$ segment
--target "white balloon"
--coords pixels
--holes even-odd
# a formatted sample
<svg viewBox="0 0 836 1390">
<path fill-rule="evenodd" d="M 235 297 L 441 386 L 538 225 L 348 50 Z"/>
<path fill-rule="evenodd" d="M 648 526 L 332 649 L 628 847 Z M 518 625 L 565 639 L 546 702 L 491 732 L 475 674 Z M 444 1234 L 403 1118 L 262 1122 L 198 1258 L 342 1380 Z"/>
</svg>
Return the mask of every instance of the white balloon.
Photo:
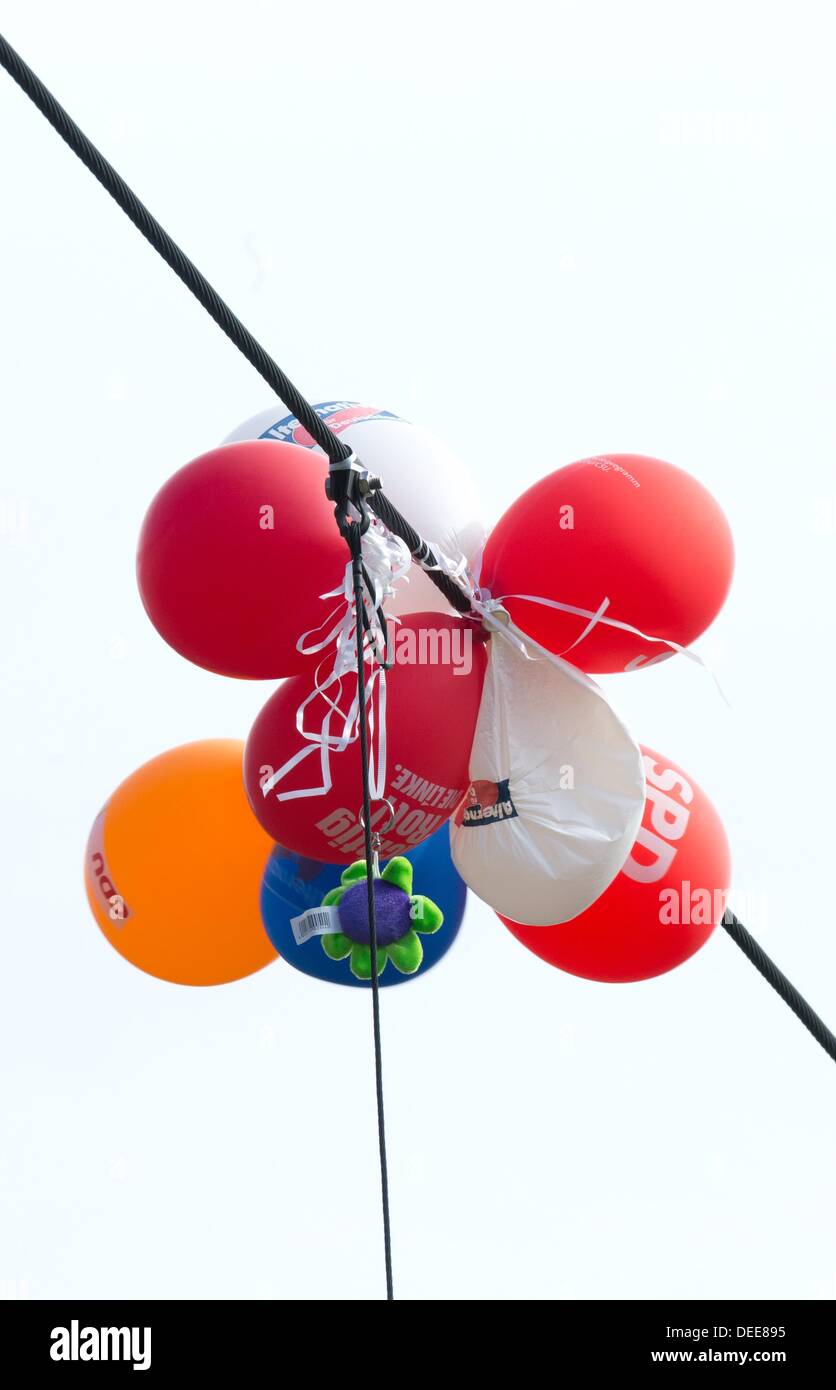
<svg viewBox="0 0 836 1390">
<path fill-rule="evenodd" d="M 489 661 L 470 760 L 471 787 L 450 824 L 452 859 L 466 884 L 496 911 L 516 922 L 542 926 L 569 921 L 592 905 L 624 865 L 640 826 L 645 799 L 642 752 L 594 682 L 571 666 L 533 650 L 528 658 L 496 632 L 491 639 Z"/>
<path fill-rule="evenodd" d="M 316 411 L 353 450 L 370 473 L 381 478 L 386 495 L 425 541 L 438 546 L 454 560 L 463 554 L 471 566 L 476 562 L 485 540 L 485 529 L 479 518 L 479 506 L 475 487 L 467 468 L 447 446 L 424 430 L 387 411 L 347 401 L 333 401 L 315 404 Z M 232 431 L 223 443 L 262 438 L 291 442 L 318 449 L 308 432 L 278 404 L 256 414 Z M 397 614 L 420 611 L 450 611 L 445 599 L 424 571 L 415 565 L 411 566 L 408 583 L 398 587 L 396 597 L 387 604 L 387 611 Z"/>
</svg>

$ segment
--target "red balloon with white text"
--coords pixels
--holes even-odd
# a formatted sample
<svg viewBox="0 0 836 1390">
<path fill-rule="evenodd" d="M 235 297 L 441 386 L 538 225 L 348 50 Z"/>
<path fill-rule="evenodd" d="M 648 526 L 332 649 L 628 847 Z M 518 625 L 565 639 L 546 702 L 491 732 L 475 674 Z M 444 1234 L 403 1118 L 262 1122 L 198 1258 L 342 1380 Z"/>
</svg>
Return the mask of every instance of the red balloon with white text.
<svg viewBox="0 0 836 1390">
<path fill-rule="evenodd" d="M 662 974 L 683 963 L 705 943 L 722 916 L 730 880 L 730 851 L 722 822 L 706 794 L 675 763 L 643 747 L 646 781 L 646 800 L 642 824 L 630 855 L 616 878 L 594 904 L 570 922 L 546 927 L 528 927 L 500 918 L 520 942 L 546 962 L 572 974 L 603 982 L 633 982 Z"/>
<path fill-rule="evenodd" d="M 395 821 L 389 826 L 389 809 L 379 804 L 372 809 L 372 826 L 382 832 L 381 859 L 405 853 L 430 835 L 452 814 L 469 785 L 469 760 L 486 666 L 485 644 L 474 624 L 443 613 L 408 614 L 394 629 L 394 665 L 386 674 L 386 797 L 391 802 Z M 279 801 L 279 793 L 321 786 L 320 748 L 304 740 L 297 727 L 297 712 L 313 687 L 310 678 L 299 676 L 285 682 L 271 697 L 256 719 L 247 742 L 244 761 L 245 782 L 252 809 L 265 830 L 286 849 L 321 862 L 349 862 L 364 855 L 364 835 L 360 817 L 362 796 L 359 740 L 330 755 L 332 785 L 326 793 Z M 328 693 L 346 714 L 356 693 L 356 675 L 343 675 L 339 697 L 332 686 Z M 305 710 L 304 728 L 311 732 L 321 728 L 328 705 L 318 696 Z M 297 753 L 307 748 L 314 750 L 272 788 L 264 784 Z M 334 715 L 329 728 L 332 734 L 343 729 L 343 718 Z M 379 712 L 370 742 L 376 749 Z M 328 672 L 320 668 L 320 684 Z"/>
</svg>

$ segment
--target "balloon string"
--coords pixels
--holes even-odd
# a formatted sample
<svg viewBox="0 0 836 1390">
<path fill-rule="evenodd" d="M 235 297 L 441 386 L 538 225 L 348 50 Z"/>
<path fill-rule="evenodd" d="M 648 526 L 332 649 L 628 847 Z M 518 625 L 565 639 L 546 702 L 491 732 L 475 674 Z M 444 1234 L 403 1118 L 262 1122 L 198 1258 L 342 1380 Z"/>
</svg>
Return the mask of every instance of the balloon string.
<svg viewBox="0 0 836 1390">
<path fill-rule="evenodd" d="M 530 655 L 529 649 L 534 649 L 554 664 L 563 667 L 572 666 L 564 661 L 567 653 L 578 647 L 598 624 L 635 635 L 646 643 L 666 646 L 668 651 L 652 659 L 658 661 L 677 654 L 702 667 L 712 678 L 724 703 L 729 702 L 715 673 L 699 654 L 671 639 L 647 633 L 633 624 L 607 616 L 610 598 L 605 596 L 595 610 L 536 595 L 512 593 L 494 597 L 490 591 L 473 583 L 461 560 L 456 562 L 439 550 L 436 560 L 437 567 L 459 583 L 467 594 L 472 612 L 480 618 L 489 630 L 501 632 L 506 638 L 510 636 L 523 655 Z M 526 631 L 512 620 L 506 606 L 507 600 L 517 600 L 587 619 L 586 624 L 579 635 L 565 648 L 558 652 L 552 652 L 533 639 Z"/>
<path fill-rule="evenodd" d="M 377 1119 L 387 1301 L 394 1300 L 392 1265 L 391 1239 L 382 1064 L 375 887 L 373 868 L 376 856 L 372 830 L 368 726 L 368 714 L 365 693 L 366 676 L 364 644 L 358 615 L 357 622 L 357 685 L 359 746 L 361 766 L 363 818 L 367 887 L 367 908 L 369 928 Z M 357 615 L 362 612 L 364 601 L 364 586 L 360 527 L 356 524 L 349 529 L 348 540 L 351 558 L 355 611 Z"/>
<path fill-rule="evenodd" d="M 481 596 L 485 601 L 490 612 L 503 608 L 507 600 L 512 599 L 526 602 L 588 619 L 586 626 L 581 633 L 571 644 L 555 655 L 563 657 L 581 643 L 596 626 L 600 624 L 635 635 L 646 643 L 664 645 L 669 649 L 665 656 L 680 655 L 702 667 L 711 675 L 723 700 L 729 703 L 716 675 L 704 660 L 693 650 L 667 638 L 647 633 L 632 624 L 607 616 L 606 611 L 609 606 L 610 599 L 606 596 L 595 611 L 540 596 L 525 594 L 508 594 L 496 599 L 484 592 Z M 478 605 L 472 600 L 475 609 Z"/>
<path fill-rule="evenodd" d="M 346 564 L 343 584 L 319 596 L 326 601 L 341 595 L 344 607 L 331 610 L 320 626 L 301 634 L 296 645 L 300 652 L 317 655 L 333 645 L 330 669 L 323 680 L 320 673 L 328 666 L 324 656 L 314 672 L 313 687 L 297 708 L 296 730 L 307 745 L 260 782 L 262 797 L 274 792 L 279 801 L 327 795 L 332 786 L 331 753 L 341 753 L 359 738 L 359 690 L 346 712 L 341 706 L 343 678 L 356 666 L 356 643 L 368 635 L 367 655 L 373 669 L 366 682 L 364 696 L 370 708 L 369 735 L 377 733 L 376 754 L 370 756 L 372 796 L 377 800 L 383 797 L 386 774 L 386 675 L 388 622 L 398 622 L 398 618 L 386 618 L 381 607 L 385 599 L 395 593 L 395 585 L 407 575 L 411 561 L 404 542 L 393 536 L 376 517 L 362 537 L 362 578 L 371 599 L 364 598 L 358 622 L 351 560 Z M 319 750 L 320 780 L 316 785 L 289 790 L 275 791 L 300 764 L 315 755 Z M 319 726 L 309 730 L 305 721 L 309 708 L 319 712 Z M 331 733 L 332 716 L 341 723 L 341 732 Z M 374 715 L 375 704 L 379 713 L 376 723 Z M 332 622 L 338 612 L 340 621 Z"/>
</svg>

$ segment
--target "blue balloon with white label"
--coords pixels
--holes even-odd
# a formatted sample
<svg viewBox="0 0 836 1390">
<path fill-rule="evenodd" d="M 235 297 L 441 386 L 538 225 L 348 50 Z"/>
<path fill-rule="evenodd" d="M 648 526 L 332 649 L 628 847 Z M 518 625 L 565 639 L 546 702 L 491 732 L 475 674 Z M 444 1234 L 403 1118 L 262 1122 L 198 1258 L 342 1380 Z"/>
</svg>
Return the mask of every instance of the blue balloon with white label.
<svg viewBox="0 0 836 1390">
<path fill-rule="evenodd" d="M 310 976 L 344 986 L 369 989 L 369 982 L 355 977 L 346 960 L 331 959 L 323 949 L 321 936 L 311 936 L 300 945 L 295 938 L 290 920 L 320 905 L 324 896 L 340 885 L 343 867 L 304 858 L 276 844 L 268 860 L 261 887 L 261 916 L 268 935 L 274 947 L 288 964 Z M 450 853 L 449 826 L 445 823 L 431 836 L 406 855 L 413 867 L 414 891 L 431 899 L 442 910 L 444 921 L 437 931 L 422 936 L 423 960 L 415 974 L 402 974 L 391 966 L 383 971 L 379 980 L 382 989 L 422 977 L 447 953 L 457 936 L 464 913 L 467 889 L 453 865 Z"/>
</svg>

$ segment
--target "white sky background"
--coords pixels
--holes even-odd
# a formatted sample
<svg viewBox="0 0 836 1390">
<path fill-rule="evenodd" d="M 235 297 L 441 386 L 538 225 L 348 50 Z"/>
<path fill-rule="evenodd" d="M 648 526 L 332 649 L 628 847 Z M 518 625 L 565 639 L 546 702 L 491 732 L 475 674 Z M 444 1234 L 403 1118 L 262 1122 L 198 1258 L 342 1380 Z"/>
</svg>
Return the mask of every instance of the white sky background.
<svg viewBox="0 0 836 1390">
<path fill-rule="evenodd" d="M 442 435 L 477 469 L 488 520 L 545 471 L 594 452 L 633 451 L 663 456 L 697 474 L 726 508 L 737 540 L 737 576 L 726 611 L 700 645 L 733 702 L 728 711 L 707 676 L 683 661 L 610 680 L 606 687 L 638 737 L 679 762 L 710 793 L 727 825 L 745 921 L 824 1017 L 836 1026 L 836 948 L 833 931 L 833 587 L 836 529 L 833 18 L 827 4 L 292 4 L 2 4 L 2 29 L 308 395 L 345 395 L 398 411 Z M 4 1292 L 34 1296 L 366 1298 L 383 1292 L 369 999 L 277 966 L 235 986 L 194 992 L 156 982 L 127 966 L 106 944 L 85 906 L 80 862 L 90 821 L 118 781 L 156 752 L 192 738 L 245 735 L 270 687 L 222 680 L 190 666 L 162 643 L 143 614 L 134 579 L 134 547 L 143 512 L 161 481 L 271 399 L 266 388 L 4 74 L 0 75 L 0 429 L 3 609 L 0 1278 Z M 382 995 L 396 1290 L 402 1298 L 834 1297 L 834 1066 L 721 931 L 681 970 L 636 987 L 584 983 L 539 963 L 472 897 L 458 948 L 428 978 Z"/>
</svg>

